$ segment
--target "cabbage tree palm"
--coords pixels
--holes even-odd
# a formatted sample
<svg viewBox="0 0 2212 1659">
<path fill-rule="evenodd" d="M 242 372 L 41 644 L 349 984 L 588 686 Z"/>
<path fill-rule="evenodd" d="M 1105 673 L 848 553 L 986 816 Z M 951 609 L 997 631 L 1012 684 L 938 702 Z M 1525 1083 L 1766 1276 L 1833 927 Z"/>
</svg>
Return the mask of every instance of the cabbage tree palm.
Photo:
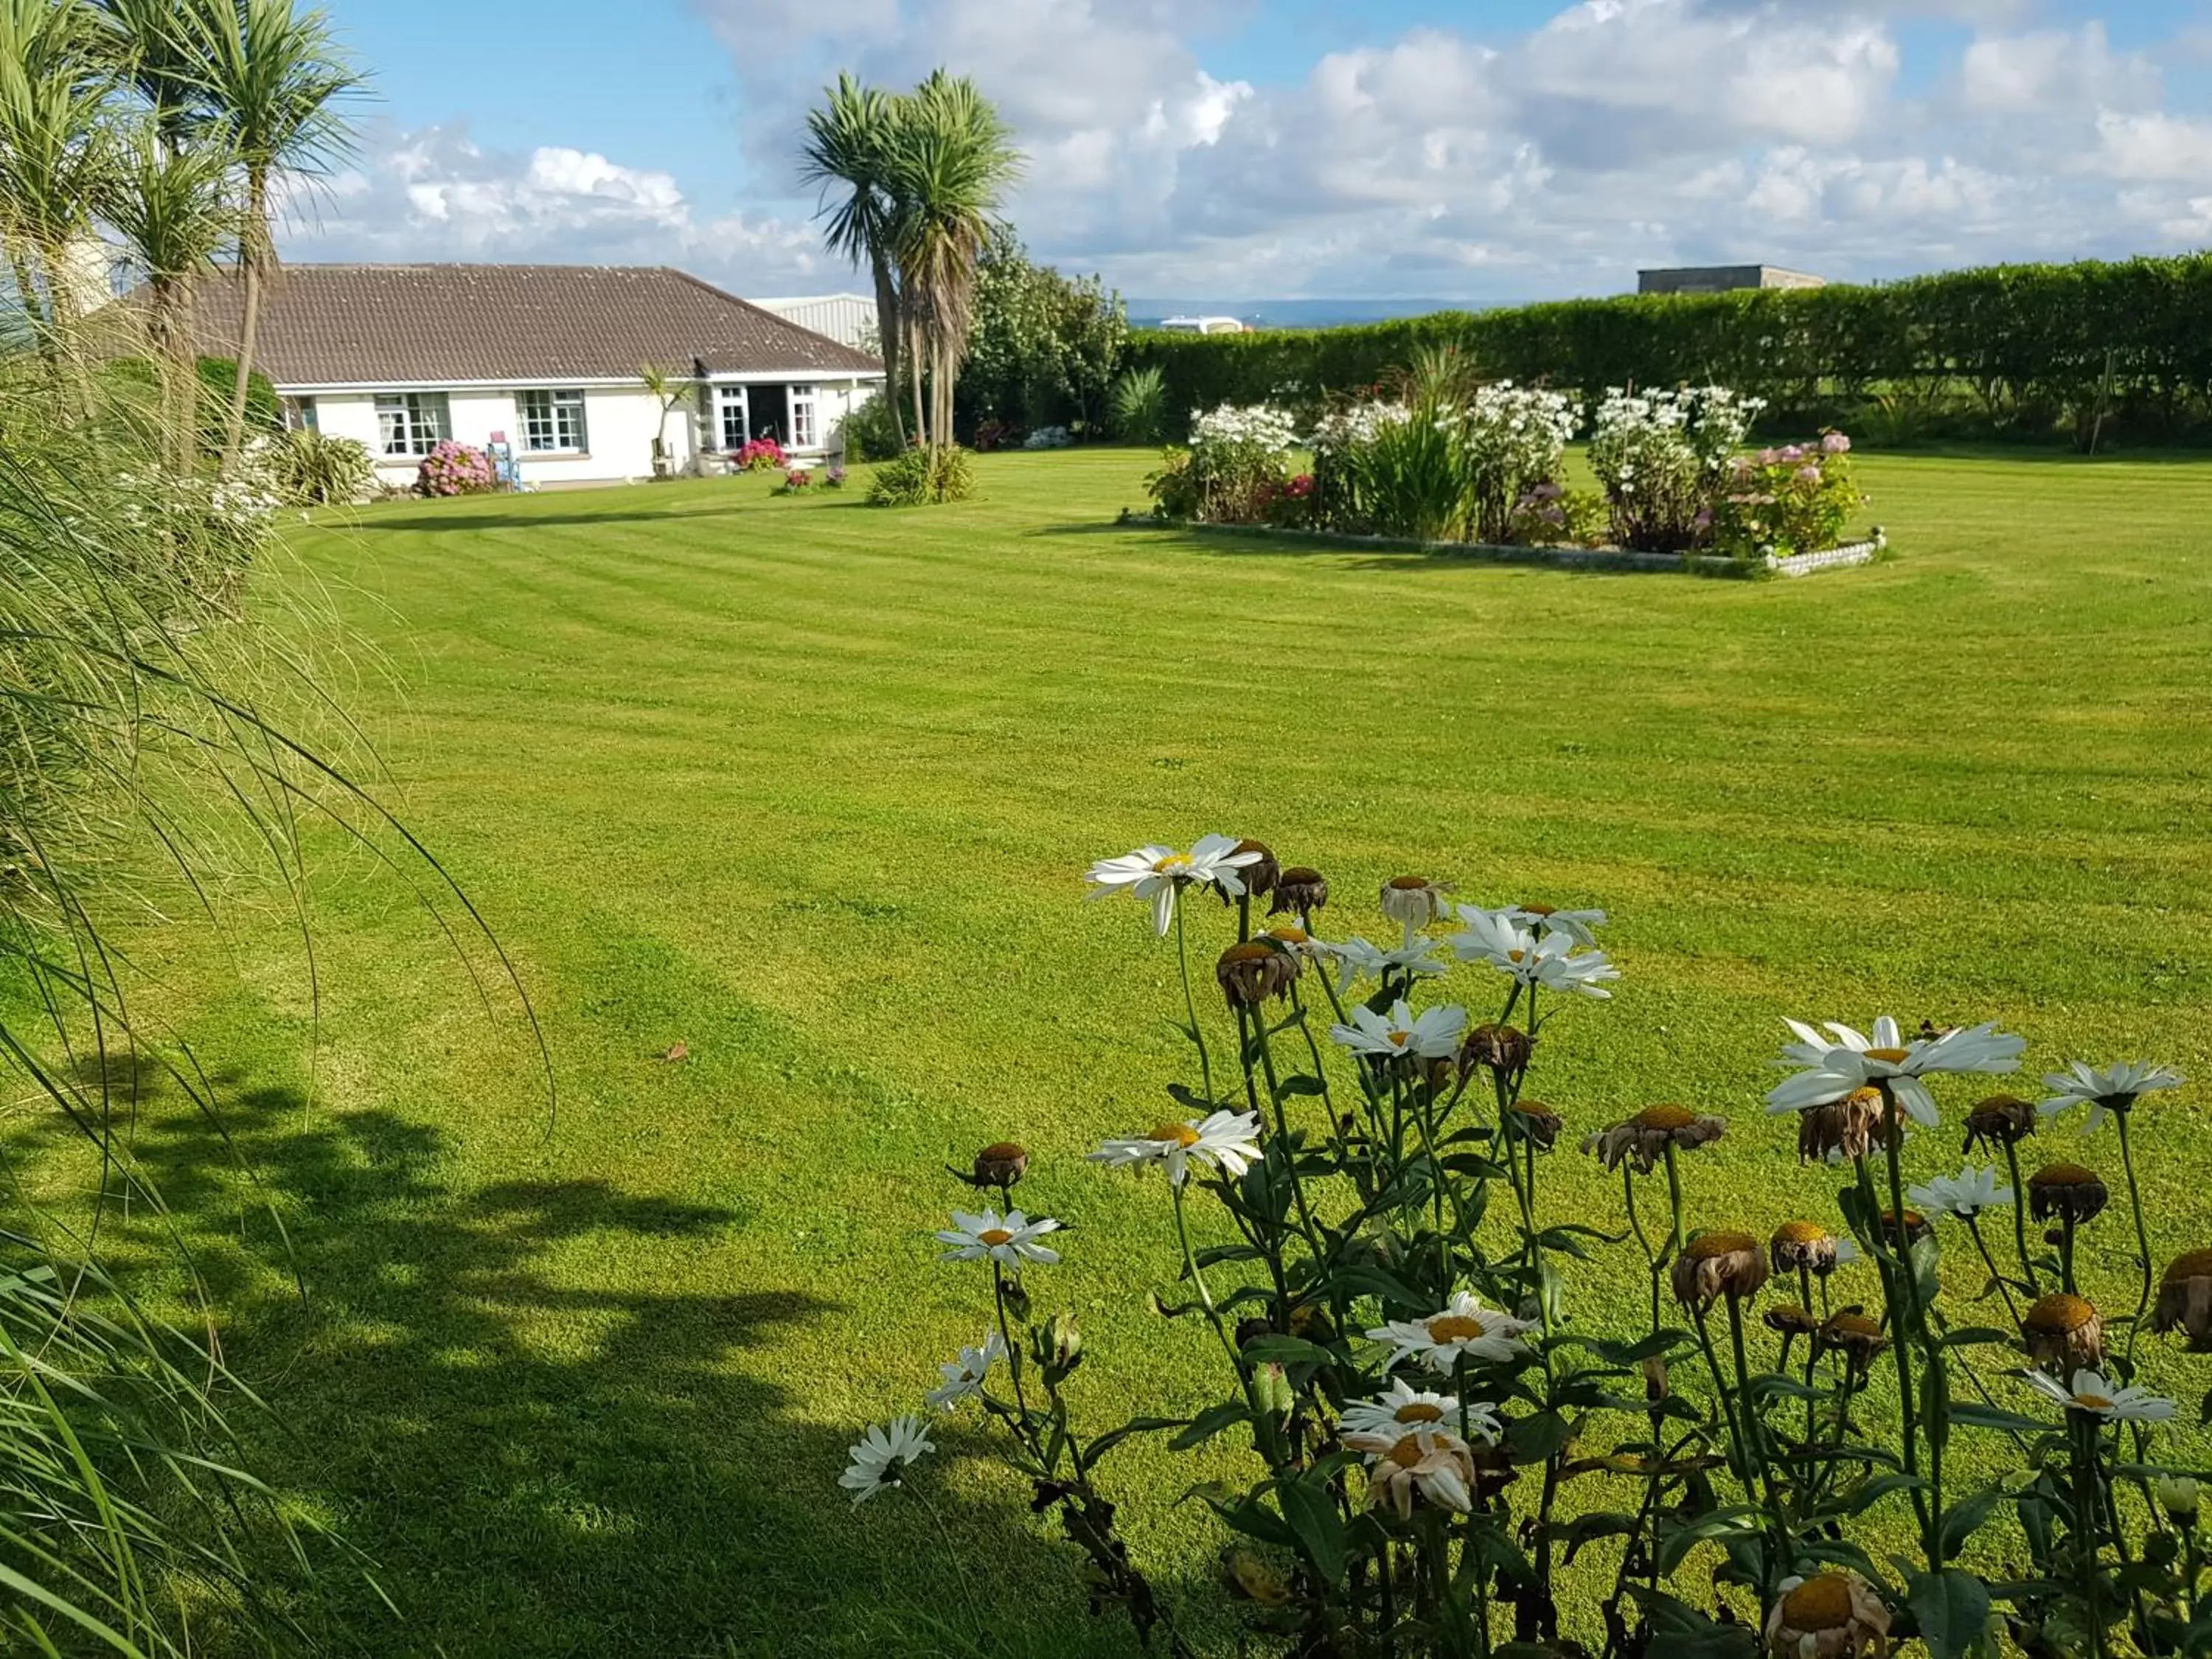
<svg viewBox="0 0 2212 1659">
<path fill-rule="evenodd" d="M 941 69 L 927 78 L 907 100 L 893 131 L 886 172 L 895 216 L 890 235 L 903 300 L 920 339 L 929 385 L 927 441 L 939 449 L 952 441 L 954 388 L 973 325 L 976 269 L 1006 191 L 1020 173 L 1021 161 L 1008 125 L 969 78 L 949 76 Z"/>
<path fill-rule="evenodd" d="M 220 133 L 235 158 L 240 191 L 238 265 L 243 285 L 243 318 L 223 451 L 224 470 L 234 465 L 240 446 L 264 289 L 276 270 L 271 187 L 280 177 L 313 177 L 348 150 L 350 133 L 341 110 L 344 100 L 362 86 L 320 9 L 299 10 L 295 0 L 178 0 L 180 26 L 191 31 L 208 131 Z"/>
<path fill-rule="evenodd" d="M 173 468 L 188 471 L 198 432 L 199 386 L 192 321 L 196 289 L 223 252 L 234 246 L 238 219 L 229 192 L 234 159 L 216 131 L 180 147 L 172 147 L 157 119 L 149 118 L 131 132 L 121 146 L 101 215 L 125 244 L 131 264 L 145 278 L 148 337 L 161 379 L 162 415 Z"/>
<path fill-rule="evenodd" d="M 23 318 L 51 362 L 58 362 L 78 310 L 70 262 L 73 250 L 93 234 L 94 207 L 112 163 L 107 101 L 113 84 L 97 49 L 94 17 L 80 0 L 0 0 L 0 236 Z"/>
<path fill-rule="evenodd" d="M 880 353 L 885 371 L 885 390 L 902 442 L 907 430 L 899 402 L 899 380 L 906 325 L 896 281 L 892 236 L 897 213 L 890 192 L 887 163 L 896 127 L 903 118 L 905 100 L 862 84 L 847 72 L 828 91 L 823 106 L 810 112 L 801 160 L 802 177 L 821 191 L 820 210 L 830 246 L 857 266 L 868 265 L 875 289 Z"/>
</svg>

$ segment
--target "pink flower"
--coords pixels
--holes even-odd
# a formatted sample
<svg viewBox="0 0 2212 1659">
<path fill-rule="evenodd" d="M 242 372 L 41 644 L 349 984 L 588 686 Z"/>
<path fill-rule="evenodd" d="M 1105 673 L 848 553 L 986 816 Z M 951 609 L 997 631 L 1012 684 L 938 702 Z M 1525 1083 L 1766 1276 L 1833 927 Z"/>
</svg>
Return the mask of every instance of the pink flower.
<svg viewBox="0 0 2212 1659">
<path fill-rule="evenodd" d="M 1823 476 L 1820 466 L 1816 463 L 1798 468 L 1794 476 L 1799 482 L 1817 484 L 1820 483 Z"/>
<path fill-rule="evenodd" d="M 1832 455 L 1849 453 L 1852 443 L 1846 434 L 1839 431 L 1829 431 L 1823 435 L 1820 447 L 1824 453 Z"/>
<path fill-rule="evenodd" d="M 1794 464 L 1802 459 L 1807 452 L 1802 446 L 1790 444 L 1778 452 L 1778 458 L 1779 462 Z"/>
<path fill-rule="evenodd" d="M 1700 509 L 1692 520 L 1692 527 L 1696 530 L 1701 532 L 1710 529 L 1714 520 L 1714 514 L 1710 507 Z"/>
</svg>

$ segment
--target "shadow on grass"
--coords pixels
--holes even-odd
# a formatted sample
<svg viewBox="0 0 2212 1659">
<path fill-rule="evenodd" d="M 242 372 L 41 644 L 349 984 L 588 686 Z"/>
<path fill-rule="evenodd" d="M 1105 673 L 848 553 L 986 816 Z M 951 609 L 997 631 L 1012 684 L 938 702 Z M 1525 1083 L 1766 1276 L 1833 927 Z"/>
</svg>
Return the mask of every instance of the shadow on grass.
<svg viewBox="0 0 2212 1659">
<path fill-rule="evenodd" d="M 1332 558 L 1356 569 L 1400 570 L 1439 565 L 1493 570 L 1509 569 L 1580 576 L 1670 578 L 1704 574 L 1670 568 L 1644 568 L 1625 564 L 1561 564 L 1545 559 L 1536 549 L 1510 556 L 1449 545 L 1378 545 L 1371 539 L 1322 532 L 1273 534 L 1240 526 L 1175 526 L 1121 522 L 1109 520 L 1036 526 L 1020 533 L 1031 538 L 1076 538 L 1103 535 L 1143 536 L 1179 543 L 1188 550 L 1214 558 Z"/>
<path fill-rule="evenodd" d="M 929 1507 L 898 1493 L 854 1511 L 834 1484 L 855 1431 L 797 1421 L 810 1382 L 797 1357 L 834 1368 L 846 1331 L 794 1341 L 804 1327 L 832 1325 L 839 1305 L 816 1295 L 735 1284 L 713 1295 L 667 1286 L 678 1262 L 755 1224 L 743 1212 L 623 1190 L 601 1178 L 520 1178 L 459 1189 L 443 1133 L 382 1110 L 307 1114 L 294 1091 L 225 1085 L 220 1128 L 144 1072 L 115 1084 L 140 1099 L 136 1149 L 209 1286 L 228 1360 L 273 1407 L 275 1422 L 243 1421 L 263 1473 L 313 1507 L 371 1559 L 396 1617 L 368 1581 L 344 1568 L 326 1570 L 297 1612 L 323 1653 L 477 1656 L 1102 1655 L 1135 1650 L 1124 1624 L 1086 1620 L 1072 1554 L 1040 1538 L 1018 1503 L 954 1499 L 943 1477 L 964 1449 L 963 1425 L 939 1422 Z M 939 1516 L 986 1596 L 979 1612 L 963 1601 L 944 1563 Z M 170 1259 L 143 1218 L 133 1234 L 150 1265 Z M 270 1196 L 290 1217 L 288 1253 L 262 1205 Z M 260 1182 L 258 1194 L 237 1176 L 232 1146 Z"/>
</svg>

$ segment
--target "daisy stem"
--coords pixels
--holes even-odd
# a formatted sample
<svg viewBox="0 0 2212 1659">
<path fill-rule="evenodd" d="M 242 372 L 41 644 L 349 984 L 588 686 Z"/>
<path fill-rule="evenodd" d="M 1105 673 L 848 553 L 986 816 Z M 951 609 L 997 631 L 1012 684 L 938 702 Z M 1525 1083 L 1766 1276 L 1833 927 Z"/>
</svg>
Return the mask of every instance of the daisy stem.
<svg viewBox="0 0 2212 1659">
<path fill-rule="evenodd" d="M 1737 1425 L 1736 1406 L 1711 1339 L 1703 1306 L 1689 1302 L 1699 1347 L 1715 1389 L 1728 1448 L 1729 1465 L 1749 1500 L 1756 1497 L 1755 1474 L 1745 1440 Z"/>
<path fill-rule="evenodd" d="M 1893 1353 L 1899 1379 L 1903 1460 L 1906 1474 L 1919 1475 L 1917 1399 L 1909 1349 L 1919 1328 L 1917 1290 L 1909 1255 L 1900 1257 L 1897 1247 L 1905 1232 L 1899 1131 L 1894 1107 L 1886 1085 L 1883 1089 L 1885 1147 L 1893 1196 L 1892 1208 L 1895 1233 L 1883 1224 L 1881 1209 L 1863 1153 L 1855 1161 L 1862 1198 L 1869 1219 L 1869 1237 L 1875 1248 L 1890 1318 Z M 1926 1492 L 1916 1485 L 1910 1492 L 1932 1567 L 1936 1565 Z"/>
<path fill-rule="evenodd" d="M 2003 1145 L 2014 1197 L 2014 1225 L 2016 1248 L 2027 1292 L 2032 1299 L 2039 1297 L 2039 1288 L 2027 1242 L 2027 1190 L 2022 1187 L 2016 1146 L 2008 1139 Z"/>
<path fill-rule="evenodd" d="M 1277 1132 L 1284 1142 L 1285 1164 L 1307 1247 L 1312 1257 L 1316 1278 L 1323 1276 L 1328 1265 L 1317 1227 L 1297 1169 L 1296 1150 L 1290 1142 L 1285 1105 L 1272 1056 L 1272 1042 L 1263 1009 L 1255 1008 L 1251 1012 L 1262 1068 L 1273 1108 Z"/>
<path fill-rule="evenodd" d="M 1006 1348 L 1010 1374 L 1024 1436 L 1030 1431 L 1030 1417 L 1022 1382 L 1023 1353 L 1012 1339 L 1007 1315 L 1003 1273 L 1000 1264 L 994 1259 L 992 1263 L 996 1315 L 1001 1338 Z"/>
<path fill-rule="evenodd" d="M 2061 1291 L 2068 1294 L 2076 1294 L 2074 1267 L 2075 1219 L 2070 1210 L 2061 1217 L 2060 1261 L 2061 1272 Z"/>
<path fill-rule="evenodd" d="M 2126 1356 L 2131 1364 L 2137 1340 L 2148 1310 L 2152 1281 L 2152 1260 L 2136 1170 L 2132 1158 L 2129 1126 L 2131 1113 L 2123 1108 L 2114 1111 L 2136 1240 L 2140 1275 L 2140 1289 L 2137 1308 L 2129 1332 Z"/>
<path fill-rule="evenodd" d="M 2009 1316 L 2018 1329 L 2021 1316 L 2014 1298 L 2010 1284 L 2000 1270 L 1978 1229 L 1978 1217 L 1969 1214 L 1961 1218 L 2002 1297 Z"/>
<path fill-rule="evenodd" d="M 1184 1185 L 1179 1182 L 1171 1188 L 1173 1213 L 1186 1274 L 1193 1284 L 1202 1309 L 1218 1337 L 1241 1384 L 1245 1379 L 1245 1368 L 1236 1345 L 1224 1325 L 1198 1263 L 1189 1237 L 1185 1213 Z"/>
<path fill-rule="evenodd" d="M 1806 1444 L 1809 1450 L 1815 1441 L 1817 1433 L 1816 1401 L 1812 1394 L 1820 1353 L 1820 1345 L 1813 1334 L 1808 1333 L 1805 1365 L 1806 1408 Z M 1802 1304 L 1809 1317 L 1813 1316 L 1814 1296 L 1810 1266 L 1801 1260 L 1797 1269 Z"/>
<path fill-rule="evenodd" d="M 1650 1272 L 1650 1294 L 1651 1332 L 1656 1338 L 1660 1328 L 1660 1260 L 1645 1232 L 1636 1206 L 1634 1174 L 1629 1160 L 1624 1159 L 1621 1166 L 1626 1214 L 1632 1231 L 1646 1256 Z"/>
<path fill-rule="evenodd" d="M 955 1545 L 941 1513 L 917 1485 L 905 1485 L 904 1489 L 913 1493 L 935 1527 L 946 1559 L 951 1563 L 976 1634 L 980 1636 L 991 1628 L 976 1601 L 962 1560 L 962 1553 Z"/>
<path fill-rule="evenodd" d="M 1174 909 L 1182 985 L 1186 1004 L 1188 1028 L 1198 1052 L 1201 1069 L 1202 1088 L 1209 1111 L 1215 1105 L 1208 1051 L 1200 1024 L 1191 983 L 1187 937 L 1182 895 L 1179 890 L 1175 896 Z"/>
<path fill-rule="evenodd" d="M 1764 1429 L 1751 1385 L 1740 1297 L 1731 1295 L 1727 1299 L 1734 1365 L 1737 1379 L 1739 1413 L 1746 1442 L 1745 1456 L 1756 1475 L 1764 1497 L 1765 1510 L 1775 1529 L 1771 1577 L 1777 1581 L 1789 1571 L 1792 1559 L 1785 1519 L 1775 1494 L 1771 1474 L 1767 1465 L 1764 1443 Z M 1771 1593 L 1771 1583 L 1762 1589 Z"/>
</svg>

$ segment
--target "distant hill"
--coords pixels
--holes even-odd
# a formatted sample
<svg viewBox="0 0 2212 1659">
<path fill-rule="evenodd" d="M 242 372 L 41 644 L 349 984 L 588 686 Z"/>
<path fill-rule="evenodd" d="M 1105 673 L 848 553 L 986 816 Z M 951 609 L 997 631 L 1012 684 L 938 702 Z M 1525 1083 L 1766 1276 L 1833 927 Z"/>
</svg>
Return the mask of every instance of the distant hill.
<svg viewBox="0 0 2212 1659">
<path fill-rule="evenodd" d="M 1231 315 L 1255 327 L 1330 327 L 1426 314 L 1449 309 L 1487 310 L 1496 306 L 1437 298 L 1251 300 L 1131 298 L 1126 302 L 1132 326 L 1153 327 L 1167 317 L 1182 315 Z"/>
</svg>

